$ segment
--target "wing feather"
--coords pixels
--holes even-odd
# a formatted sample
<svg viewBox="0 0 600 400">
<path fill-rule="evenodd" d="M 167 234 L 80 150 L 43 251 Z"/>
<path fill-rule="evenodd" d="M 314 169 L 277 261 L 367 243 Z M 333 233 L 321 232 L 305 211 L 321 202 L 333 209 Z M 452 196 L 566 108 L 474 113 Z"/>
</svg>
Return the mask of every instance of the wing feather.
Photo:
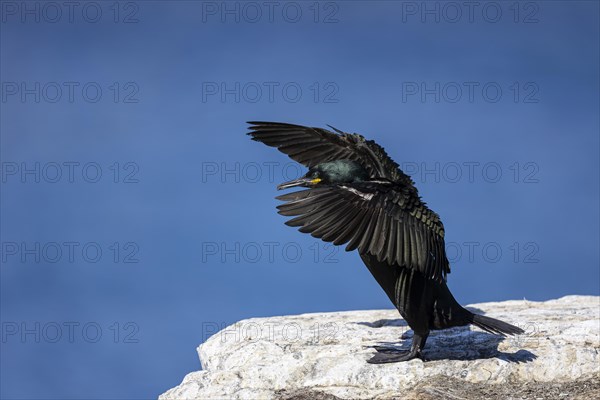
<svg viewBox="0 0 600 400">
<path fill-rule="evenodd" d="M 340 185 L 331 185 L 309 189 L 280 196 L 279 199 L 287 202 L 278 206 L 279 212 L 284 215 L 296 216 L 285 224 L 299 227 L 300 231 L 336 245 L 347 243 L 346 251 L 357 249 L 361 254 L 368 253 L 391 265 L 411 268 L 420 272 L 430 279 L 443 280 L 450 271 L 445 251 L 443 226 L 437 215 L 428 209 L 423 202 L 411 192 L 407 192 L 403 186 L 390 182 L 385 184 L 366 181 Z"/>
<path fill-rule="evenodd" d="M 310 168 L 320 163 L 343 159 L 353 160 L 361 164 L 368 172 L 371 178 L 383 178 L 409 185 L 414 184 L 410 177 L 400 170 L 399 165 L 392 160 L 381 146 L 371 140 L 366 140 L 362 135 L 347 133 L 333 128 L 335 132 L 320 128 L 273 122 L 249 121 L 250 136 L 254 140 L 259 141 L 269 146 L 277 148 L 294 160 Z"/>
<path fill-rule="evenodd" d="M 370 223 L 370 219 L 372 214 L 372 210 L 364 209 L 364 214 L 359 224 L 353 234 L 352 238 L 348 244 L 345 250 L 348 251 L 352 251 L 359 247 L 359 245 L 364 235 L 369 223 Z"/>
</svg>

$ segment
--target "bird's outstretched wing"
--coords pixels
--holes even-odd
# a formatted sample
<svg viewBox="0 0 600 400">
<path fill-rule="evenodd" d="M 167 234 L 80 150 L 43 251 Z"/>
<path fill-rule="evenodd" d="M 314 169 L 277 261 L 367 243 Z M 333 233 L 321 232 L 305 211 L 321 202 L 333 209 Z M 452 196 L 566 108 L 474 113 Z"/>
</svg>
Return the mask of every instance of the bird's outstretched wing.
<svg viewBox="0 0 600 400">
<path fill-rule="evenodd" d="M 445 280 L 450 269 L 445 250 L 443 226 L 437 214 L 428 209 L 411 187 L 407 187 L 390 182 L 379 182 L 368 181 L 320 187 L 285 194 L 276 198 L 286 202 L 278 206 L 279 214 L 296 217 L 287 221 L 287 225 L 300 227 L 300 231 L 336 245 L 347 243 L 346 251 L 358 249 L 360 253 L 368 253 L 377 257 L 379 261 L 415 269 L 428 278 L 440 281 Z"/>
<path fill-rule="evenodd" d="M 310 168 L 317 164 L 336 160 L 347 159 L 358 162 L 365 168 L 372 178 L 383 178 L 413 186 L 411 178 L 400 170 L 399 165 L 388 156 L 383 148 L 371 140 L 367 140 L 359 134 L 349 134 L 333 128 L 336 133 L 320 128 L 309 127 L 284 123 L 249 121 L 251 131 L 247 133 L 255 140 L 280 150 L 294 160 Z"/>
</svg>

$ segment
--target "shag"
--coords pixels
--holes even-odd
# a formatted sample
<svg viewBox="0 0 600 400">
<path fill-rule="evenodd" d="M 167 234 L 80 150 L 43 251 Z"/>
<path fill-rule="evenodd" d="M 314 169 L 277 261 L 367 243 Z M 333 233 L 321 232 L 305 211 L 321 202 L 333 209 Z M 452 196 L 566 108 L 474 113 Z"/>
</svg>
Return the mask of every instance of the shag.
<svg viewBox="0 0 600 400">
<path fill-rule="evenodd" d="M 335 132 L 324 129 L 283 123 L 250 121 L 248 134 L 254 140 L 276 148 L 309 169 L 303 177 L 278 185 L 278 190 L 302 186 L 309 189 L 289 193 L 276 197 L 285 203 L 278 206 L 279 214 L 295 217 L 285 223 L 333 245 L 347 244 L 346 252 L 357 249 L 362 260 L 414 333 L 410 350 L 404 351 L 382 348 L 367 362 L 375 364 L 406 361 L 416 358 L 423 359 L 422 352 L 430 331 L 472 324 L 488 332 L 504 336 L 523 333 L 522 329 L 499 320 L 473 313 L 460 306 L 451 293 L 446 283 L 450 267 L 445 251 L 444 227 L 438 215 L 422 201 L 413 182 L 386 153 L 382 147 L 358 134 L 349 134 L 330 126 Z"/>
</svg>

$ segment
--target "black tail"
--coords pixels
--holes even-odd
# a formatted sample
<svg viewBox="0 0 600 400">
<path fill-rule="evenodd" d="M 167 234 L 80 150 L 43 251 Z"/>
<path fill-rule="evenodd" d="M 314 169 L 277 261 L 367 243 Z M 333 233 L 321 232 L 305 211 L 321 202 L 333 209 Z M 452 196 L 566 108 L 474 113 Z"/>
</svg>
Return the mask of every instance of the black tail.
<svg viewBox="0 0 600 400">
<path fill-rule="evenodd" d="M 521 334 L 525 332 L 517 327 L 499 320 L 481 315 L 472 314 L 472 321 L 471 323 L 484 330 L 488 332 L 498 334 L 502 336 L 508 335 Z"/>
</svg>

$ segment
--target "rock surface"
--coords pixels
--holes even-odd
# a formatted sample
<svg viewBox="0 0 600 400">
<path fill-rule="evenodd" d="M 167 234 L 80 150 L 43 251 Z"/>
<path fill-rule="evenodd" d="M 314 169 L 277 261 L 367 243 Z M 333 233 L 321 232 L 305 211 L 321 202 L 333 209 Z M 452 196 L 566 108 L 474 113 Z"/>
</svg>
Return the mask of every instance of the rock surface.
<svg viewBox="0 0 600 400">
<path fill-rule="evenodd" d="M 198 350 L 203 370 L 188 374 L 181 384 L 160 396 L 160 400 L 205 399 L 219 398 L 236 399 L 433 399 L 511 398 L 552 399 L 600 399 L 600 296 L 569 296 L 545 302 L 515 301 L 475 304 L 470 309 L 519 326 L 527 332 L 517 337 L 504 338 L 489 334 L 470 326 L 431 332 L 424 355 L 429 361 L 413 360 L 401 363 L 377 365 L 365 363 L 375 352 L 372 346 L 381 345 L 405 348 L 409 346 L 412 333 L 395 310 L 379 310 L 308 314 L 293 316 L 247 319 L 226 328 L 209 338 Z"/>
</svg>

